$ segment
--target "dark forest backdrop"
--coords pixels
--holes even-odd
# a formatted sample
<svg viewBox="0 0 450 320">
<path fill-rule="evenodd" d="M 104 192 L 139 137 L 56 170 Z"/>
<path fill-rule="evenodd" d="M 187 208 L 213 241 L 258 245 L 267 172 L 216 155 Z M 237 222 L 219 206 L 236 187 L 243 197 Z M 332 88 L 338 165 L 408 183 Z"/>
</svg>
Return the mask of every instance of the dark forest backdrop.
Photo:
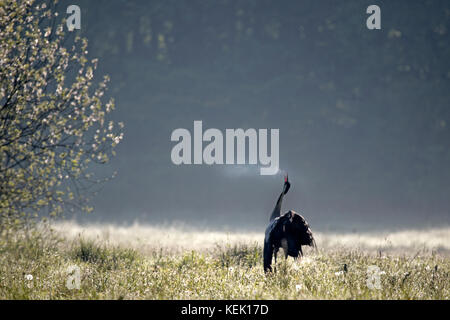
<svg viewBox="0 0 450 320">
<path fill-rule="evenodd" d="M 114 118 L 125 123 L 124 137 L 110 166 L 119 172 L 116 179 L 105 185 L 94 202 L 95 211 L 88 219 L 121 222 L 145 221 L 152 222 L 180 220 L 188 223 L 249 228 L 264 226 L 282 185 L 282 176 L 260 176 L 257 168 L 238 168 L 226 166 L 174 166 L 170 160 L 171 133 L 176 127 L 192 130 L 193 120 L 203 120 L 203 128 L 280 128 L 280 166 L 289 172 L 293 185 L 284 207 L 301 211 L 315 228 L 366 227 L 434 225 L 450 223 L 450 191 L 450 1 L 270 1 L 266 0 L 162 1 L 61 1 L 59 9 L 63 17 L 68 4 L 79 4 L 82 15 L 80 34 L 89 39 L 89 55 L 100 58 L 99 73 L 108 73 L 111 77 L 109 94 L 115 98 L 117 107 Z M 366 29 L 366 7 L 372 4 L 381 6 L 382 30 Z"/>
</svg>

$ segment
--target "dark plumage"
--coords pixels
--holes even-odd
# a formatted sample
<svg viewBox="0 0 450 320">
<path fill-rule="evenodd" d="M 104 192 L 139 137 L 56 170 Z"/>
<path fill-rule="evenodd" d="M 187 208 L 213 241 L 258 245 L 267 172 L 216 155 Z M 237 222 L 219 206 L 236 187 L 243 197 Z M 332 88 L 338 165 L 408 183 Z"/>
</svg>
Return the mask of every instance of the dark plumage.
<svg viewBox="0 0 450 320">
<path fill-rule="evenodd" d="M 269 224 L 265 231 L 264 250 L 264 272 L 272 271 L 271 263 L 273 255 L 275 254 L 275 263 L 278 251 L 281 247 L 284 249 L 285 257 L 290 256 L 296 258 L 303 255 L 301 246 L 306 245 L 316 247 L 314 238 L 310 228 L 303 216 L 291 210 L 282 215 L 281 214 L 281 207 L 284 196 L 290 189 L 290 184 L 286 175 L 283 190 L 278 199 L 275 207 L 271 215 Z"/>
</svg>

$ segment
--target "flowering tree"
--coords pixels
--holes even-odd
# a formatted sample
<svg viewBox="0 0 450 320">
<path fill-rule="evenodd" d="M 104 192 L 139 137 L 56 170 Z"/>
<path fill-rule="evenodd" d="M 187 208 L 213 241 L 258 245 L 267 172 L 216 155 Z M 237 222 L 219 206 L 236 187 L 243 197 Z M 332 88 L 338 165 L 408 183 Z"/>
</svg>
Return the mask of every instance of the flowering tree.
<svg viewBox="0 0 450 320">
<path fill-rule="evenodd" d="M 79 208 L 90 210 L 85 201 L 91 187 L 102 180 L 93 174 L 92 164 L 107 162 L 122 138 L 121 125 L 105 119 L 114 108 L 113 100 L 102 101 L 106 88 L 108 76 L 94 85 L 94 72 L 98 60 L 87 61 L 87 40 L 78 38 L 72 39 L 64 33 L 64 21 L 57 23 L 54 9 L 55 1 L 50 4 L 36 4 L 34 0 L 0 0 L 0 216 L 7 217 L 40 213 L 44 210 L 51 215 L 58 215 L 68 208 Z"/>
</svg>

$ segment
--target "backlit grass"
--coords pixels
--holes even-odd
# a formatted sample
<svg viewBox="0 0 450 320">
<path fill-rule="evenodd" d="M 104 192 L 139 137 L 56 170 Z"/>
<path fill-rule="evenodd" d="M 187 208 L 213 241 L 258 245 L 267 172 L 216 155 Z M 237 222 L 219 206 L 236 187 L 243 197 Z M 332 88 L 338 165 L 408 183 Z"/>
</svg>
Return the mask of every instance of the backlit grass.
<svg viewBox="0 0 450 320">
<path fill-rule="evenodd" d="M 380 251 L 366 251 L 356 246 L 352 248 L 325 247 L 316 252 L 309 249 L 303 259 L 295 261 L 291 258 L 286 261 L 280 252 L 275 274 L 265 275 L 262 269 L 262 248 L 259 242 L 219 242 L 212 246 L 189 250 L 185 249 L 175 250 L 171 245 L 147 248 L 109 241 L 99 237 L 95 238 L 84 236 L 64 237 L 58 232 L 52 232 L 47 229 L 1 236 L 0 249 L 0 299 L 450 299 L 449 271 L 450 261 L 447 255 L 424 249 L 402 253 L 388 253 Z M 81 276 L 81 289 L 68 289 L 66 285 L 69 267 L 78 266 Z M 379 289 L 369 286 L 371 279 L 367 272 L 369 266 L 378 266 L 380 273 Z"/>
</svg>

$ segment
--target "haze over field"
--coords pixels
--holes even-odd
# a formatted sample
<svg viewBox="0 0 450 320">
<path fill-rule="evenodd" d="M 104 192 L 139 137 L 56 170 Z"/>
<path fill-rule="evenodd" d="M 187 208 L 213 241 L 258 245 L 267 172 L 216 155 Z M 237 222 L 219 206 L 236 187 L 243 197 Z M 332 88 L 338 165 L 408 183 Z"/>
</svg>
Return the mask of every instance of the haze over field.
<svg viewBox="0 0 450 320">
<path fill-rule="evenodd" d="M 120 226 L 108 224 L 94 224 L 82 225 L 72 222 L 65 222 L 53 225 L 56 231 L 70 241 L 80 238 L 94 240 L 112 245 L 118 245 L 136 249 L 144 253 L 163 251 L 170 253 L 180 253 L 193 250 L 198 251 L 212 251 L 218 247 L 222 247 L 240 245 L 263 245 L 263 233 L 259 231 L 249 231 L 217 230 L 205 228 L 195 228 L 184 225 L 150 225 L 134 224 L 130 226 Z M 318 247 L 322 251 L 328 252 L 350 250 L 360 250 L 364 252 L 380 254 L 400 254 L 404 255 L 425 254 L 433 254 L 450 255 L 450 228 L 435 228 L 435 229 L 356 233 L 314 232 Z M 307 256 L 312 250 L 307 250 Z"/>
</svg>

